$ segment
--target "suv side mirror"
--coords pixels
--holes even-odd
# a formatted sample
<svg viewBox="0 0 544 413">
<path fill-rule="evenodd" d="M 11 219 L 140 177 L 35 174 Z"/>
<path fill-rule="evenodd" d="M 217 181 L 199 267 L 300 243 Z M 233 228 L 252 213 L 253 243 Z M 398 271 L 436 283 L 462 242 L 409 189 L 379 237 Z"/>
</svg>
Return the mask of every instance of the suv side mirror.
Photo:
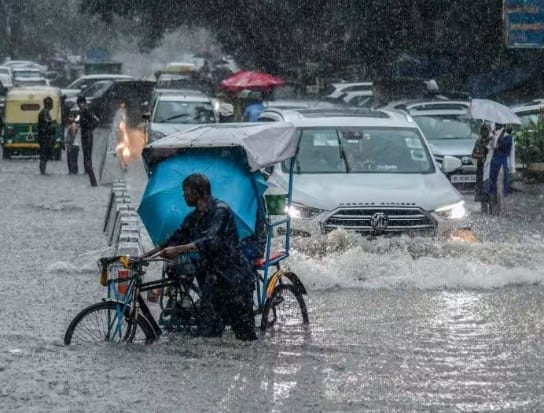
<svg viewBox="0 0 544 413">
<path fill-rule="evenodd" d="M 462 168 L 462 165 L 461 160 L 455 157 L 451 156 L 444 156 L 442 163 L 442 171 L 447 174 L 455 171 Z"/>
<path fill-rule="evenodd" d="M 142 118 L 145 120 L 150 120 L 151 116 L 151 113 L 149 112 L 143 112 L 142 114 Z"/>
</svg>

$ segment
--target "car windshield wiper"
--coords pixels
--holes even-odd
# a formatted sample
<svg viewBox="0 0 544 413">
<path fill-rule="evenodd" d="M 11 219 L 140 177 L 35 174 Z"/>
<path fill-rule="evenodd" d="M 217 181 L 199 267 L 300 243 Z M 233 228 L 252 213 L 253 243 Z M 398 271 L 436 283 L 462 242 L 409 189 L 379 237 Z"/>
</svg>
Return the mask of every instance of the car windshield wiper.
<svg viewBox="0 0 544 413">
<path fill-rule="evenodd" d="M 337 137 L 339 145 L 339 150 L 341 158 L 343 159 L 345 164 L 346 170 L 346 171 L 348 174 L 351 170 L 345 151 L 342 141 L 337 131 Z"/>
<path fill-rule="evenodd" d="M 162 122 L 166 122 L 167 121 L 190 116 L 190 115 L 186 113 L 182 113 L 182 114 L 175 115 L 162 120 Z"/>
</svg>

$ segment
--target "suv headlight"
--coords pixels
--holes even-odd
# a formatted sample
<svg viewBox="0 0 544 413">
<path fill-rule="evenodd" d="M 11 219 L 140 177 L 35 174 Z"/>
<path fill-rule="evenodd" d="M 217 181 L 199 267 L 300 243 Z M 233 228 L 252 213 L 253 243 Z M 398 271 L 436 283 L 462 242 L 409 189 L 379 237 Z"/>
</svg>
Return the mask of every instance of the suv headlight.
<svg viewBox="0 0 544 413">
<path fill-rule="evenodd" d="M 291 203 L 291 207 L 285 206 L 285 211 L 290 217 L 295 218 L 309 219 L 314 217 L 323 211 L 320 209 L 309 207 L 302 204 L 295 203 Z"/>
<path fill-rule="evenodd" d="M 460 219 L 466 216 L 466 211 L 464 201 L 460 201 L 460 202 L 435 209 L 434 212 L 441 217 L 445 219 Z"/>
</svg>

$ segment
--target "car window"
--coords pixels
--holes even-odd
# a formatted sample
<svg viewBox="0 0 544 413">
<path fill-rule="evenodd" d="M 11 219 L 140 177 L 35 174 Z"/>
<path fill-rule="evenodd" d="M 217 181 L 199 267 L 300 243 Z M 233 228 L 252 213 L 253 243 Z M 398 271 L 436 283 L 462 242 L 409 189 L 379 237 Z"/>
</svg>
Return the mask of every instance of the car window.
<svg viewBox="0 0 544 413">
<path fill-rule="evenodd" d="M 100 96 L 104 93 L 103 92 L 109 88 L 111 84 L 111 82 L 96 82 L 91 86 L 83 91 L 82 94 L 83 96 L 93 98 Z"/>
<path fill-rule="evenodd" d="M 435 170 L 430 156 L 423 142 L 422 138 L 416 130 L 410 129 L 384 128 L 340 128 L 340 137 L 346 156 L 347 166 L 351 172 L 398 173 L 429 173 Z"/>
<path fill-rule="evenodd" d="M 42 77 L 41 72 L 37 70 L 18 70 L 14 71 L 14 77 L 19 78 L 34 78 L 38 77 L 38 78 Z"/>
<path fill-rule="evenodd" d="M 478 127 L 475 122 L 474 122 L 468 118 L 464 118 L 461 116 L 454 116 L 450 117 L 444 116 L 416 116 L 414 119 L 427 139 L 431 140 L 444 139 L 476 139 L 478 135 Z"/>
<path fill-rule="evenodd" d="M 215 116 L 211 102 L 167 101 L 163 100 L 158 102 L 152 118 L 152 122 L 157 123 L 186 123 L 190 124 L 199 123 L 208 123 L 215 122 Z"/>
<path fill-rule="evenodd" d="M 366 91 L 372 91 L 372 86 L 370 85 L 353 85 L 355 86 L 350 86 L 342 89 L 344 93 L 345 92 Z"/>
<path fill-rule="evenodd" d="M 531 127 L 536 123 L 538 122 L 540 116 L 540 112 L 534 112 L 532 113 L 518 114 L 518 115 L 522 122 L 522 128 L 525 127 Z"/>
<path fill-rule="evenodd" d="M 429 173 L 434 172 L 434 165 L 430 155 L 418 131 L 414 129 L 384 128 L 343 127 L 337 128 L 314 128 L 302 130 L 295 166 L 297 174 L 312 173 Z M 288 171 L 288 163 L 284 161 L 283 166 L 284 171 Z"/>
</svg>

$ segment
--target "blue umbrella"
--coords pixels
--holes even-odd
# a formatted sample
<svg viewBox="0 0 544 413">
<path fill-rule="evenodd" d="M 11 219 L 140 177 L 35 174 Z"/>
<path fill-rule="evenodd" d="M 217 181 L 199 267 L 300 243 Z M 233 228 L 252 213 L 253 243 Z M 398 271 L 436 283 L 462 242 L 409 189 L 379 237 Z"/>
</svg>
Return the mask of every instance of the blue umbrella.
<svg viewBox="0 0 544 413">
<path fill-rule="evenodd" d="M 235 214 L 238 233 L 241 240 L 253 234 L 255 226 L 258 206 L 258 202 L 267 187 L 261 172 L 250 173 L 246 164 L 238 161 L 231 157 L 218 156 L 217 154 L 188 152 L 169 158 L 158 163 L 151 173 L 139 207 L 138 212 L 153 242 L 157 244 L 167 239 L 181 224 L 186 215 L 194 209 L 187 206 L 183 198 L 181 184 L 184 178 L 193 173 L 201 173 L 207 176 L 210 181 L 213 196 L 227 203 Z"/>
</svg>

